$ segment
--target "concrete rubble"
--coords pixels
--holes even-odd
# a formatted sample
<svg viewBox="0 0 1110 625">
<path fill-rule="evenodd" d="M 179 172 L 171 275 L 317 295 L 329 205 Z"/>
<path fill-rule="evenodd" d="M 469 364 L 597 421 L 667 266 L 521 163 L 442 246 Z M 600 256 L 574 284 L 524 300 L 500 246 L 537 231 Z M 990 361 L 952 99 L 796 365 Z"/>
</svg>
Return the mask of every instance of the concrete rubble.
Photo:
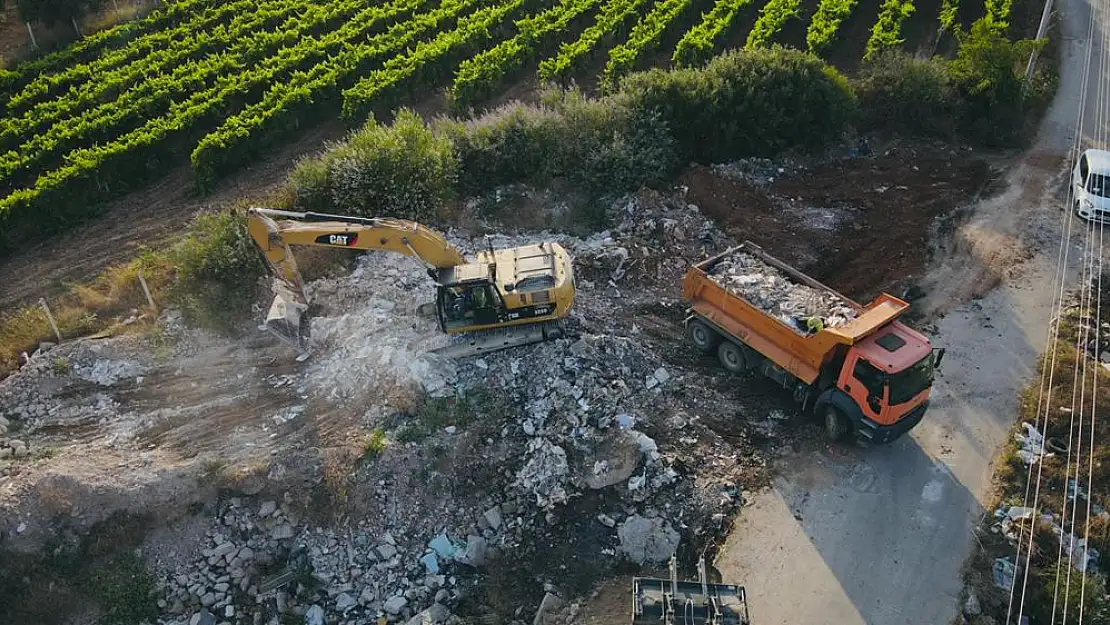
<svg viewBox="0 0 1110 625">
<path fill-rule="evenodd" d="M 426 342 L 439 336 L 433 321 L 413 312 L 434 293 L 423 267 L 412 259 L 384 254 L 362 256 L 351 275 L 309 282 L 309 295 L 322 309 L 313 321 L 312 358 L 295 365 L 279 345 L 259 356 L 254 347 L 230 352 L 224 339 L 190 334 L 172 314 L 159 321 L 173 339 L 168 349 L 134 340 L 57 346 L 0 384 L 1 451 L 22 440 L 32 456 L 51 426 L 92 428 L 81 455 L 114 450 L 136 464 L 126 470 L 148 475 L 171 464 L 195 483 L 231 475 L 223 496 L 193 512 L 186 485 L 164 497 L 179 515 L 198 514 L 204 529 L 192 543 L 174 544 L 175 556 L 151 560 L 159 582 L 159 623 L 178 625 L 211 618 L 234 625 L 282 623 L 453 625 L 476 618 L 473 597 L 492 568 L 510 569 L 526 591 L 515 605 L 494 605 L 505 623 L 549 623 L 574 605 L 558 587 L 573 569 L 598 580 L 626 559 L 645 564 L 662 562 L 682 546 L 703 546 L 727 528 L 727 518 L 740 504 L 739 490 L 762 477 L 766 461 L 748 440 L 747 421 L 763 418 L 769 409 L 752 410 L 706 374 L 686 375 L 692 353 L 682 346 L 681 307 L 677 292 L 644 285 L 676 285 L 689 264 L 732 243 L 680 197 L 646 194 L 614 201 L 609 230 L 582 239 L 546 233 L 491 237 L 495 248 L 555 238 L 572 250 L 581 284 L 573 337 L 451 363 L 426 354 Z M 407 438 L 405 429 L 428 417 L 419 407 L 430 397 L 475 411 L 436 425 L 420 438 Z M 485 247 L 485 240 L 448 233 L 464 250 Z M 173 457 L 162 459 L 148 446 L 173 443 Z M 378 431 L 384 442 L 371 456 L 367 440 Z M 642 329 L 650 323 L 673 334 L 657 338 Z M 31 472 L 20 476 L 25 493 L 35 492 Z M 116 510 L 135 500 L 123 489 Z M 321 514 L 317 498 L 338 502 Z M 618 304 L 637 315 L 612 315 Z"/>
<path fill-rule="evenodd" d="M 743 298 L 761 310 L 781 320 L 789 326 L 802 333 L 806 333 L 806 320 L 816 317 L 820 319 L 824 327 L 836 327 L 844 325 L 858 316 L 856 308 L 846 301 L 831 293 L 797 282 L 778 269 L 764 262 L 752 254 L 739 252 L 722 259 L 711 268 L 710 278 L 731 293 Z"/>
</svg>

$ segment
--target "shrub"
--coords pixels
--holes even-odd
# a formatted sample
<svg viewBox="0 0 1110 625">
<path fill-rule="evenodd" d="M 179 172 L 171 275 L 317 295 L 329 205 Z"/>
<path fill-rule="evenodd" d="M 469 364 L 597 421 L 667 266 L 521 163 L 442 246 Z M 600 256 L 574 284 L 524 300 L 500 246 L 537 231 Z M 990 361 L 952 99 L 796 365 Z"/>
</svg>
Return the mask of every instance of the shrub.
<svg viewBox="0 0 1110 625">
<path fill-rule="evenodd" d="M 458 164 L 450 138 L 433 132 L 416 113 L 406 109 L 399 112 L 393 124 L 386 126 L 371 120 L 344 143 L 328 152 L 318 161 L 302 161 L 291 177 L 296 194 L 295 204 L 299 209 L 326 210 L 350 215 L 399 217 L 423 221 L 433 218 L 442 203 L 451 197 L 458 175 Z"/>
<path fill-rule="evenodd" d="M 880 129 L 910 134 L 942 138 L 952 138 L 957 130 L 960 100 L 954 84 L 943 61 L 931 59 L 924 61 L 904 52 L 890 51 L 879 55 L 864 65 L 854 84 L 860 105 L 860 125 L 867 130 Z"/>
<path fill-rule="evenodd" d="M 261 255 L 247 232 L 247 219 L 243 212 L 232 210 L 198 216 L 189 236 L 169 252 L 169 260 L 176 275 L 176 281 L 171 288 L 170 298 L 179 305 L 187 319 L 216 329 L 229 330 L 249 314 L 250 308 L 256 297 L 258 278 L 267 272 Z"/>
<path fill-rule="evenodd" d="M 989 19 L 982 19 L 974 23 L 970 32 L 957 31 L 959 46 L 956 58 L 948 64 L 949 72 L 965 104 L 961 120 L 962 131 L 975 141 L 991 146 L 1013 145 L 1022 139 L 1027 112 L 1045 105 L 1052 95 L 1052 83 L 1042 78 L 1033 81 L 1031 91 L 1023 93 L 1024 73 L 1027 61 L 1034 50 L 1044 45 L 1044 41 L 1021 40 L 1011 41 L 997 30 Z"/>
<path fill-rule="evenodd" d="M 669 129 L 681 157 L 705 163 L 725 161 L 752 155 L 771 155 L 793 147 L 818 147 L 840 137 L 855 113 L 855 97 L 845 77 L 813 55 L 777 47 L 767 50 L 734 51 L 719 56 L 701 70 L 651 71 L 630 76 L 621 83 L 628 106 L 646 119 L 653 115 Z"/>
</svg>

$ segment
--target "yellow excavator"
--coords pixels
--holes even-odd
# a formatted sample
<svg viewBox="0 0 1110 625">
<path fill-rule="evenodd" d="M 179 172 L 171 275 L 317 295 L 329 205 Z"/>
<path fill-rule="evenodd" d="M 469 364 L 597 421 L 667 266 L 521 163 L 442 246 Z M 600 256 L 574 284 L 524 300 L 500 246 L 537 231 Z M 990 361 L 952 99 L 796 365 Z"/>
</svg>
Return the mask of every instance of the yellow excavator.
<svg viewBox="0 0 1110 625">
<path fill-rule="evenodd" d="M 291 246 L 318 246 L 359 250 L 385 250 L 413 257 L 424 263 L 437 288 L 435 303 L 421 306 L 418 313 L 436 315 L 440 329 L 451 339 L 444 346 L 431 350 L 453 358 L 563 337 L 566 332 L 565 322 L 574 303 L 575 288 L 571 257 L 559 243 L 548 242 L 495 251 L 491 245 L 471 262 L 442 235 L 415 222 L 389 218 L 363 218 L 252 207 L 248 212 L 249 234 L 262 251 L 273 274 L 275 296 L 264 327 L 276 336 L 306 355 L 310 331 L 307 298 Z"/>
</svg>

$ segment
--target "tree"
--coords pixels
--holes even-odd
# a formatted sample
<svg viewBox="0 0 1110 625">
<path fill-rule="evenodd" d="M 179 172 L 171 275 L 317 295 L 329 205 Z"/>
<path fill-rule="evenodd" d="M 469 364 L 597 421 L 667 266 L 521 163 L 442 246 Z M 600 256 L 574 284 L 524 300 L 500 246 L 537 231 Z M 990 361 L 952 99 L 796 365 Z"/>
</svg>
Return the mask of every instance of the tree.
<svg viewBox="0 0 1110 625">
<path fill-rule="evenodd" d="M 77 28 L 77 19 L 99 9 L 103 4 L 103 0 L 15 0 L 20 18 L 25 22 L 36 21 L 48 27 L 67 21 L 73 24 L 75 30 L 80 34 Z"/>
</svg>

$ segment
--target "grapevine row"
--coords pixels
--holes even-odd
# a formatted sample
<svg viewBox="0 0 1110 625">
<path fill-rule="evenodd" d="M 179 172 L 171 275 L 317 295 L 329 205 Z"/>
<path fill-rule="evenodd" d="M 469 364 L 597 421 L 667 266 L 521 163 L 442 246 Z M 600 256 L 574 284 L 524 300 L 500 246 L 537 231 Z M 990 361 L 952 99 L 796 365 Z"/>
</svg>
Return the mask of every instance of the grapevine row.
<svg viewBox="0 0 1110 625">
<path fill-rule="evenodd" d="M 442 33 L 430 41 L 422 42 L 408 54 L 391 58 L 378 70 L 374 71 L 344 92 L 343 115 L 347 120 L 361 120 L 369 115 L 380 98 L 389 98 L 423 72 L 433 73 L 455 57 L 491 39 L 491 30 L 524 6 L 524 0 L 508 0 L 500 5 L 483 8 L 461 20 L 455 30 Z"/>
<path fill-rule="evenodd" d="M 193 38 L 181 39 L 186 45 L 159 50 L 142 61 L 133 62 L 115 71 L 111 71 L 68 91 L 64 96 L 38 103 L 19 117 L 10 117 L 0 121 L 0 149 L 12 149 L 21 139 L 36 133 L 66 116 L 72 116 L 122 93 L 121 99 L 135 92 L 148 93 L 154 88 L 148 76 L 163 77 L 162 69 L 173 68 L 170 76 L 188 70 L 198 57 L 204 63 L 203 54 L 227 48 L 229 42 L 233 42 L 228 54 L 250 41 L 251 35 L 292 11 L 297 6 L 282 0 L 278 0 L 278 5 L 285 5 L 282 9 L 267 11 L 261 6 L 257 11 L 243 13 L 227 26 L 219 26 L 212 31 L 199 33 Z M 310 5 L 306 15 L 326 11 L 318 5 Z M 300 18 L 295 17 L 285 19 L 281 31 Z"/>
<path fill-rule="evenodd" d="M 1006 30 L 1012 9 L 1013 0 L 986 0 L 985 4 L 986 8 L 986 17 L 995 29 L 1001 32 Z"/>
<path fill-rule="evenodd" d="M 943 0 L 939 15 L 940 29 L 943 32 L 953 33 L 954 31 L 958 17 L 959 7 L 958 0 Z"/>
<path fill-rule="evenodd" d="M 603 71 L 602 78 L 603 83 L 612 86 L 618 78 L 635 68 L 635 64 L 647 53 L 655 49 L 660 43 L 664 33 L 676 18 L 690 7 L 692 0 L 664 0 L 658 4 L 636 24 L 626 42 L 613 48 L 609 54 L 609 60 Z"/>
<path fill-rule="evenodd" d="M 899 47 L 903 41 L 900 36 L 902 24 L 915 10 L 912 0 L 885 0 L 880 9 L 879 15 L 866 46 L 864 59 L 869 59 L 883 50 Z"/>
<path fill-rule="evenodd" d="M 744 7 L 751 3 L 751 0 L 718 0 L 709 14 L 704 14 L 701 22 L 686 33 L 678 43 L 671 59 L 676 66 L 690 66 L 707 61 L 712 57 L 723 35 L 732 26 L 738 12 Z"/>
<path fill-rule="evenodd" d="M 450 94 L 451 101 L 457 106 L 464 106 L 489 97 L 507 76 L 521 68 L 529 59 L 533 58 L 552 34 L 564 31 L 573 20 L 595 8 L 601 0 L 562 0 L 560 4 L 537 15 L 528 17 L 517 21 L 518 35 L 465 61 L 459 67 Z"/>
<path fill-rule="evenodd" d="M 801 10 L 801 0 L 770 0 L 761 10 L 760 15 L 748 37 L 745 48 L 751 49 L 767 47 L 771 44 L 773 38 L 787 21 L 793 18 L 799 17 Z"/>
<path fill-rule="evenodd" d="M 644 4 L 645 0 L 610 0 L 604 7 L 593 25 L 586 29 L 578 39 L 571 43 L 564 43 L 555 57 L 543 60 L 540 64 L 538 73 L 541 80 L 551 80 L 565 77 L 582 63 L 593 51 L 602 39 L 617 29 Z"/>
<path fill-rule="evenodd" d="M 319 43 L 314 39 L 305 39 L 301 36 L 305 29 L 327 23 L 330 17 L 349 15 L 360 4 L 359 0 L 349 0 L 344 3 L 333 3 L 332 7 L 315 12 L 313 19 L 302 22 L 297 30 L 264 34 L 244 41 L 254 50 L 243 59 L 238 59 L 232 50 L 183 67 L 181 71 L 151 79 L 141 88 L 126 93 L 119 99 L 88 110 L 78 116 L 54 125 L 46 132 L 35 136 L 17 150 L 0 155 L 0 179 L 17 185 L 21 179 L 9 180 L 18 175 L 25 175 L 67 151 L 95 141 L 108 141 L 148 119 L 164 113 L 175 97 L 209 87 L 211 79 L 230 72 L 241 71 L 252 62 L 284 44 L 297 43 L 296 48 L 309 48 Z M 347 28 L 352 37 L 364 31 L 364 24 L 352 19 Z M 370 16 L 374 9 L 367 9 L 362 15 Z"/>
<path fill-rule="evenodd" d="M 849 16 L 859 0 L 821 0 L 808 28 L 807 33 L 807 43 L 810 51 L 816 54 L 821 54 L 827 50 L 834 40 L 836 34 L 844 20 Z"/>
<path fill-rule="evenodd" d="M 262 95 L 266 86 L 287 78 L 292 71 L 318 64 L 357 37 L 371 29 L 377 22 L 396 13 L 396 6 L 366 8 L 342 28 L 327 34 L 323 39 L 305 38 L 296 45 L 282 49 L 259 66 L 245 71 L 222 73 L 213 87 L 196 91 L 184 101 L 173 102 L 165 113 L 105 144 L 75 150 L 66 155 L 63 166 L 39 176 L 33 188 L 19 190 L 0 201 L 0 222 L 6 213 L 19 212 L 53 202 L 70 192 L 69 185 L 82 181 L 96 180 L 97 184 L 91 192 L 103 191 L 102 180 L 146 179 L 146 159 L 161 152 L 170 152 L 169 139 L 195 140 L 198 129 L 214 122 L 226 111 Z"/>
<path fill-rule="evenodd" d="M 233 164 L 252 158 L 258 150 L 298 125 L 300 117 L 316 106 L 324 106 L 339 96 L 339 88 L 353 84 L 358 76 L 384 59 L 403 50 L 421 36 L 441 26 L 475 4 L 479 0 L 448 0 L 439 8 L 416 16 L 357 46 L 352 46 L 333 58 L 306 71 L 293 74 L 288 81 L 273 85 L 260 100 L 231 117 L 202 139 L 192 152 L 191 161 L 199 183 L 203 186 L 212 182 Z"/>
<path fill-rule="evenodd" d="M 242 13 L 250 12 L 258 4 L 249 0 L 237 0 L 205 9 L 194 18 L 177 26 L 145 35 L 133 41 L 128 45 L 83 64 L 73 65 L 58 73 L 41 73 L 18 93 L 13 94 L 8 104 L 9 114 L 21 112 L 37 101 L 57 95 L 74 83 L 89 80 L 96 80 L 106 72 L 133 60 L 144 62 L 142 57 L 161 49 L 171 47 L 180 42 L 185 42 L 206 29 Z"/>
</svg>

